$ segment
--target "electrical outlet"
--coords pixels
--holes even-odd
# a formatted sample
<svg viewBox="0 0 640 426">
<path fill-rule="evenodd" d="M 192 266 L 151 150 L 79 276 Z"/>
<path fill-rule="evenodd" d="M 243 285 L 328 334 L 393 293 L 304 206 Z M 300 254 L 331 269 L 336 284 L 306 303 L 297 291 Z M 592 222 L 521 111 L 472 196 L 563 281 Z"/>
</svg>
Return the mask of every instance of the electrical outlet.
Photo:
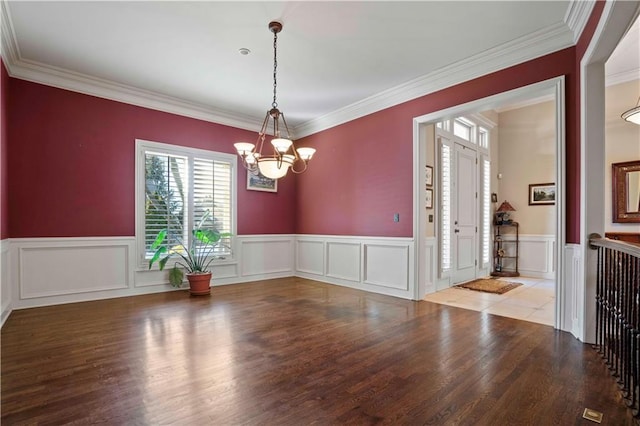
<svg viewBox="0 0 640 426">
<path fill-rule="evenodd" d="M 400 220 L 400 218 L 399 213 L 395 213 L 393 218 L 394 222 L 399 222 Z"/>
</svg>

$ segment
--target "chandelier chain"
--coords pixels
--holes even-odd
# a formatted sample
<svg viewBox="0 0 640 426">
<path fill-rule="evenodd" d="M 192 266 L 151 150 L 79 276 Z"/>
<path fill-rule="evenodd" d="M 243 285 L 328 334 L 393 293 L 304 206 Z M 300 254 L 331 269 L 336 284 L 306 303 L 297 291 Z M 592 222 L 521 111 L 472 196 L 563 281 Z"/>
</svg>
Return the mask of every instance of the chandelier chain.
<svg viewBox="0 0 640 426">
<path fill-rule="evenodd" d="M 273 98 L 272 107 L 276 109 L 278 105 L 276 100 L 277 80 L 277 75 L 276 77 L 277 71 L 277 33 L 278 32 L 274 31 L 274 40 L 273 44 L 274 50 L 274 56 L 273 79 Z"/>
</svg>

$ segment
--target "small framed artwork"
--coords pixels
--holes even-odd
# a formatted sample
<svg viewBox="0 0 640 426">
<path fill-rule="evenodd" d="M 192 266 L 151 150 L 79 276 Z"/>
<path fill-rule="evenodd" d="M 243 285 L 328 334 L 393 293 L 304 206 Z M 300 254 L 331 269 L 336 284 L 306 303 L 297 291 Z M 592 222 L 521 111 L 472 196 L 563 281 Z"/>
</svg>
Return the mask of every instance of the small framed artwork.
<svg viewBox="0 0 640 426">
<path fill-rule="evenodd" d="M 275 179 L 268 178 L 263 175 L 259 173 L 256 175 L 247 170 L 247 190 L 261 191 L 268 192 L 277 192 L 277 180 Z"/>
<path fill-rule="evenodd" d="M 433 207 L 433 190 L 431 189 L 426 189 L 425 202 L 426 208 L 428 209 L 432 209 Z"/>
<path fill-rule="evenodd" d="M 555 183 L 542 183 L 540 184 L 529 184 L 529 205 L 554 205 L 556 200 L 556 188 Z"/>
<path fill-rule="evenodd" d="M 429 166 L 426 166 L 425 173 L 425 178 L 426 186 L 429 187 L 433 186 L 433 167 Z"/>
<path fill-rule="evenodd" d="M 498 199 L 497 201 L 497 193 L 492 193 L 491 196 L 491 202 L 493 203 L 497 203 Z"/>
</svg>

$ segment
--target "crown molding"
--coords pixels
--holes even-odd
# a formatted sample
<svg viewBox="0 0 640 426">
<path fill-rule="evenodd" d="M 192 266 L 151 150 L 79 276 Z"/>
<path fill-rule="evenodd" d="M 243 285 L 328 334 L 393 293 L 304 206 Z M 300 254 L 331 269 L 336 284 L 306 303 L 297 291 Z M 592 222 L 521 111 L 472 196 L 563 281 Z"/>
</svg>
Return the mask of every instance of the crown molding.
<svg viewBox="0 0 640 426">
<path fill-rule="evenodd" d="M 11 66 L 17 61 L 20 56 L 15 36 L 11 19 L 6 6 L 6 1 L 2 0 L 0 3 L 0 37 L 1 35 L 0 52 L 5 66 L 11 75 Z"/>
<path fill-rule="evenodd" d="M 498 46 L 426 75 L 389 89 L 315 119 L 310 120 L 291 129 L 298 139 L 428 94 L 574 45 L 576 27 L 582 30 L 593 6 L 591 1 L 572 0 L 565 18 L 566 24 L 562 22 Z M 195 103 L 99 78 L 36 62 L 22 59 L 5 0 L 0 0 L 2 24 L 2 56 L 10 76 L 16 78 L 120 102 L 252 131 L 259 132 L 261 120 L 251 116 L 236 114 Z"/>
<path fill-rule="evenodd" d="M 102 98 L 188 117 L 202 120 L 256 132 L 260 130 L 259 124 L 255 117 L 245 116 L 214 109 L 208 106 L 191 102 L 122 84 L 36 62 L 24 60 L 20 60 L 11 66 L 10 76 L 33 82 Z"/>
<path fill-rule="evenodd" d="M 595 1 L 587 0 L 571 0 L 563 21 L 566 23 L 573 33 L 573 44 L 577 43 L 586 25 L 595 5 Z"/>
<path fill-rule="evenodd" d="M 635 80 L 640 80 L 640 69 L 635 69 L 627 71 L 611 75 L 605 75 L 605 85 L 606 87 L 610 86 L 624 83 Z"/>
<path fill-rule="evenodd" d="M 560 23 L 488 50 L 431 73 L 367 98 L 348 106 L 297 126 L 295 130 L 297 137 L 304 137 L 399 104 L 444 89 L 448 87 L 504 69 L 573 45 L 572 34 L 564 23 Z"/>
</svg>

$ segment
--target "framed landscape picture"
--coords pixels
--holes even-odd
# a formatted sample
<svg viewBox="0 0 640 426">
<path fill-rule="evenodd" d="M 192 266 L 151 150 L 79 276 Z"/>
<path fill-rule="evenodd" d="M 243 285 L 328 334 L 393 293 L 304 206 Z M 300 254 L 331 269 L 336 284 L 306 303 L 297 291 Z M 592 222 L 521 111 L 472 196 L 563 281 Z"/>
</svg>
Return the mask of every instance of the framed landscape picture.
<svg viewBox="0 0 640 426">
<path fill-rule="evenodd" d="M 261 174 L 255 175 L 249 171 L 247 171 L 247 190 L 251 190 L 269 192 L 277 192 L 277 180 L 275 179 L 268 178 Z"/>
<path fill-rule="evenodd" d="M 556 198 L 556 188 L 555 183 L 543 183 L 539 184 L 529 184 L 529 205 L 554 205 Z"/>
</svg>

